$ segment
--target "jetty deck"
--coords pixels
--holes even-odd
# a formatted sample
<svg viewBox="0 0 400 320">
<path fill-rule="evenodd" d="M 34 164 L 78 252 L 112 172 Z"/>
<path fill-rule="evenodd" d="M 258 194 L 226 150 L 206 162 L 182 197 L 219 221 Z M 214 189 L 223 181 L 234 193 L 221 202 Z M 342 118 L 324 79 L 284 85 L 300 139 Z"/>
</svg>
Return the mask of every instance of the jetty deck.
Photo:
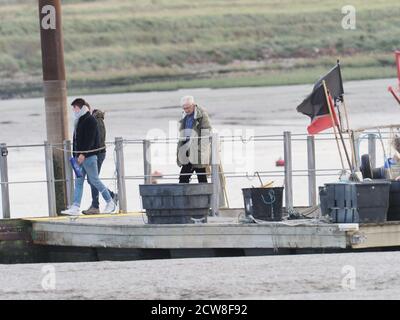
<svg viewBox="0 0 400 320">
<path fill-rule="evenodd" d="M 2 220 L 0 224 L 0 263 L 36 262 L 93 261 L 104 260 L 132 260 L 137 259 L 249 255 L 344 252 L 350 251 L 395 249 L 400 247 L 400 222 L 388 222 L 381 224 L 334 224 L 311 219 L 282 221 L 278 222 L 244 223 L 241 218 L 240 210 L 227 210 L 217 217 L 208 217 L 208 223 L 190 224 L 147 224 L 146 213 L 137 213 L 72 217 L 40 218 L 32 218 L 8 220 Z"/>
<path fill-rule="evenodd" d="M 46 245 L 94 247 L 131 248 L 149 249 L 212 248 L 268 248 L 276 250 L 280 248 L 347 248 L 347 242 L 346 231 L 341 230 L 340 226 L 331 224 L 315 225 L 306 221 L 282 222 L 269 222 L 260 224 L 252 223 L 239 223 L 237 218 L 221 217 L 209 217 L 207 224 L 177 224 L 163 225 L 145 224 L 142 214 L 128 214 L 115 216 L 105 216 L 93 218 L 77 218 L 37 219 L 33 220 L 33 240 L 35 244 Z"/>
<path fill-rule="evenodd" d="M 245 223 L 241 222 L 238 210 L 225 211 L 220 217 L 208 217 L 208 223 L 190 224 L 147 224 L 146 213 L 138 213 L 110 215 L 27 219 L 32 222 L 33 238 L 34 243 L 44 245 L 99 247 L 118 248 L 160 249 L 183 248 L 264 248 L 278 250 L 283 248 L 287 249 L 310 248 L 351 248 L 355 249 L 379 247 L 400 246 L 400 222 L 388 222 L 381 224 L 337 224 L 320 222 L 314 219 L 292 220 L 277 222 Z"/>
</svg>

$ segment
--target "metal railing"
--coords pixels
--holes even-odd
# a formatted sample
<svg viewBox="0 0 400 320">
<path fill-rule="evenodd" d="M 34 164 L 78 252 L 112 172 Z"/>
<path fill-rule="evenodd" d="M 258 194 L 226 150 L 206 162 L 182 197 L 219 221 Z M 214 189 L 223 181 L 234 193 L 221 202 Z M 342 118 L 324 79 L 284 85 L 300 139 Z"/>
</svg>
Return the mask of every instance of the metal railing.
<svg viewBox="0 0 400 320">
<path fill-rule="evenodd" d="M 56 205 L 55 182 L 64 182 L 66 186 L 67 204 L 71 205 L 73 201 L 74 185 L 74 178 L 72 169 L 69 163 L 69 159 L 72 153 L 70 141 L 64 141 L 63 145 L 52 145 L 47 142 L 43 144 L 21 145 L 12 145 L 0 144 L 0 179 L 2 202 L 3 219 L 11 218 L 9 194 L 9 185 L 17 184 L 47 183 L 48 207 L 49 216 L 56 216 Z M 308 177 L 309 205 L 314 207 L 317 203 L 317 177 L 326 176 L 335 176 L 341 169 L 337 168 L 323 169 L 316 169 L 316 158 L 315 141 L 334 141 L 333 134 L 320 134 L 316 137 L 303 134 L 293 134 L 284 131 L 283 135 L 269 135 L 245 137 L 241 136 L 218 136 L 217 132 L 211 135 L 211 180 L 213 184 L 212 209 L 213 214 L 217 215 L 219 208 L 221 189 L 219 166 L 219 143 L 241 141 L 246 144 L 251 141 L 258 142 L 283 142 L 284 158 L 284 169 L 271 171 L 255 171 L 259 177 L 284 177 L 286 207 L 293 208 L 293 177 Z M 146 185 L 152 182 L 151 148 L 153 144 L 178 142 L 178 138 L 148 139 L 135 139 L 125 140 L 121 137 L 117 137 L 114 142 L 107 142 L 106 145 L 114 145 L 116 158 L 115 163 L 116 178 L 101 178 L 105 180 L 116 180 L 117 182 L 120 212 L 127 212 L 126 180 L 142 180 Z M 44 147 L 45 160 L 46 180 L 16 181 L 9 181 L 7 156 L 11 148 L 33 148 L 35 147 Z M 143 158 L 144 170 L 143 175 L 130 176 L 125 174 L 124 144 L 143 144 Z M 292 141 L 307 141 L 307 169 L 293 170 L 292 165 Z M 383 140 L 391 138 L 388 132 L 373 132 L 356 137 L 355 141 L 357 153 L 360 141 L 364 139 L 368 140 L 368 149 L 371 159 L 371 163 L 375 165 L 376 161 L 376 142 L 377 136 Z M 54 179 L 53 156 L 53 148 L 60 148 L 64 149 L 65 179 L 59 180 Z M 224 172 L 225 178 L 256 177 L 246 172 Z M 170 180 L 176 180 L 179 174 L 163 174 L 162 179 Z M 355 156 L 359 161 L 359 153 Z"/>
</svg>

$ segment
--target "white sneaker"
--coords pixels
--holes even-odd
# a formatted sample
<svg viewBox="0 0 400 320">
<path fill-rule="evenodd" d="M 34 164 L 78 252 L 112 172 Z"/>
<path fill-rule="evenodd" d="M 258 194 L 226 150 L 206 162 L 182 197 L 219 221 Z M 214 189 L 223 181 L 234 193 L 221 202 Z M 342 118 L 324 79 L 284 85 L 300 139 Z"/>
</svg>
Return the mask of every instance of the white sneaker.
<svg viewBox="0 0 400 320">
<path fill-rule="evenodd" d="M 76 206 L 77 205 L 72 205 L 71 207 L 65 210 L 61 211 L 61 214 L 66 215 L 71 215 L 76 216 L 80 215 L 80 207 Z"/>
<path fill-rule="evenodd" d="M 109 214 L 107 213 L 112 213 L 116 210 L 116 206 L 113 200 L 112 200 L 110 201 L 106 204 L 106 205 L 104 209 L 104 213 Z"/>
</svg>

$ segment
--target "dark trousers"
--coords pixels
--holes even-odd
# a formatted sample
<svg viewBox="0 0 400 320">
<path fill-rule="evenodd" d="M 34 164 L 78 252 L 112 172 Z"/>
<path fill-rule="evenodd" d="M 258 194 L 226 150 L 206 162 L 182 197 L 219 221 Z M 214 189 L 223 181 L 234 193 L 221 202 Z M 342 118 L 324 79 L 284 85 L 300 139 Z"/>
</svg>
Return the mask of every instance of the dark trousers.
<svg viewBox="0 0 400 320">
<path fill-rule="evenodd" d="M 190 174 L 193 174 L 193 172 L 196 172 L 198 181 L 200 183 L 207 183 L 207 179 L 206 170 L 205 168 L 194 168 L 192 164 L 188 162 L 188 164 L 182 166 L 181 173 L 180 171 L 179 183 L 189 183 L 191 176 Z M 186 174 L 188 175 L 183 175 Z"/>
<path fill-rule="evenodd" d="M 97 189 L 91 183 L 89 179 L 88 182 L 91 188 L 92 202 L 91 207 L 98 208 L 99 208 L 99 193 Z M 100 176 L 100 172 L 101 168 L 106 156 L 106 153 L 104 152 L 97 154 L 97 159 L 98 173 Z M 110 190 L 108 190 L 112 198 L 114 198 L 114 193 Z"/>
</svg>

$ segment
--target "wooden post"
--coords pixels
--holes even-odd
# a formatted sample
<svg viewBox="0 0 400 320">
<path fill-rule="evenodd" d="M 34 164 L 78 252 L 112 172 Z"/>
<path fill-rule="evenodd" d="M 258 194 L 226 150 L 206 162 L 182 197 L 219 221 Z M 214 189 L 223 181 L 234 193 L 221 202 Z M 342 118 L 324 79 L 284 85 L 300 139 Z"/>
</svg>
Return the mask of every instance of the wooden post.
<svg viewBox="0 0 400 320">
<path fill-rule="evenodd" d="M 123 142 L 123 138 L 121 137 L 116 137 L 115 139 L 116 161 L 117 181 L 118 189 L 119 205 L 120 213 L 126 213 L 127 211 L 127 204 L 126 191 L 125 176 L 124 163 Z"/>
<path fill-rule="evenodd" d="M 6 144 L 2 143 L 1 145 L 0 143 L 0 170 L 2 201 L 2 207 L 3 219 L 9 219 L 10 217 L 10 203 L 9 199 L 8 170 L 7 158 L 8 154 L 8 150 Z"/>
<path fill-rule="evenodd" d="M 62 25 L 61 0 L 38 0 L 40 27 L 41 46 L 42 56 L 43 82 L 47 135 L 47 140 L 49 144 L 62 146 L 64 140 L 68 139 L 67 97 L 66 78 L 65 71 L 63 38 Z M 55 180 L 65 180 L 64 163 L 64 156 L 62 150 L 52 149 Z M 65 183 L 62 181 L 55 183 L 56 193 L 56 204 L 57 212 L 59 212 L 67 207 L 67 200 Z"/>
</svg>

